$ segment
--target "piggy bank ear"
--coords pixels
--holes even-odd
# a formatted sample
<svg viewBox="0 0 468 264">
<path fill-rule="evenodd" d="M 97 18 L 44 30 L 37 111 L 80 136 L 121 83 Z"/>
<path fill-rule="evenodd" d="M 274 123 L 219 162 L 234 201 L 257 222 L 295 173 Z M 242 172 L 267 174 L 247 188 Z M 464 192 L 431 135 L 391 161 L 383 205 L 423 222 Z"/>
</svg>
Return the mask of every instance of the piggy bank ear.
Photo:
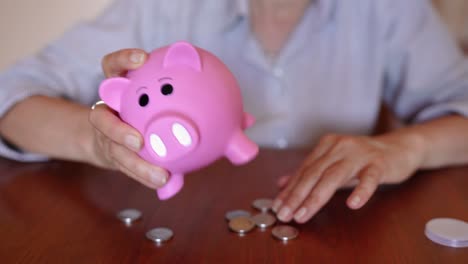
<svg viewBox="0 0 468 264">
<path fill-rule="evenodd" d="M 202 68 L 200 55 L 199 54 L 195 47 L 190 44 L 186 42 L 178 42 L 171 45 L 168 49 L 165 56 L 163 65 L 165 69 L 166 68 L 172 66 L 177 66 L 181 65 L 188 66 L 192 68 L 197 71 L 201 71 Z"/>
<path fill-rule="evenodd" d="M 111 108 L 120 113 L 121 105 L 121 98 L 123 93 L 130 83 L 130 80 L 125 78 L 119 77 L 107 79 L 102 82 L 99 88 L 99 95 L 102 100 Z"/>
</svg>

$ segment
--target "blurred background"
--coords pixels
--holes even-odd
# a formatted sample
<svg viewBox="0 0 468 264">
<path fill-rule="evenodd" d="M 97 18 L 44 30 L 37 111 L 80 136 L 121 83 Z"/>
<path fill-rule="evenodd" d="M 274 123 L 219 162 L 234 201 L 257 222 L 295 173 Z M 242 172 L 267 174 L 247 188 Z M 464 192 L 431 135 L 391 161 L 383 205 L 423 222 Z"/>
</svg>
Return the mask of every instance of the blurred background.
<svg viewBox="0 0 468 264">
<path fill-rule="evenodd" d="M 0 71 L 20 58 L 33 53 L 49 42 L 58 37 L 66 30 L 74 24 L 80 21 L 91 19 L 113 0 L 43 0 L 39 1 L 35 0 L 0 0 L 0 34 L 1 38 L 0 61 Z M 441 13 L 444 19 L 452 31 L 464 46 L 468 48 L 468 0 L 433 0 L 435 6 Z"/>
<path fill-rule="evenodd" d="M 113 0 L 10 0 L 0 0 L 0 36 L 1 41 L 0 58 L 0 71 L 20 58 L 33 53 L 61 35 L 64 31 L 80 21 L 92 19 Z"/>
</svg>

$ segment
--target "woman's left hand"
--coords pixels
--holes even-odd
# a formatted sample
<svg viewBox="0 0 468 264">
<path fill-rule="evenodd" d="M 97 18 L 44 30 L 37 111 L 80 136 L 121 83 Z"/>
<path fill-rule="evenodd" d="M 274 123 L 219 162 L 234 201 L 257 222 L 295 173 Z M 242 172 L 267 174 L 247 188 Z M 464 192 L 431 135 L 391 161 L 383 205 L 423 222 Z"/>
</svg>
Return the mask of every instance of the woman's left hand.
<svg viewBox="0 0 468 264">
<path fill-rule="evenodd" d="M 282 179 L 279 184 L 285 186 L 273 203 L 273 209 L 281 221 L 288 222 L 293 219 L 297 222 L 302 223 L 306 222 L 324 206 L 338 189 L 356 181 L 357 185 L 347 200 L 347 205 L 353 209 L 361 208 L 370 198 L 376 190 L 379 184 L 386 183 L 393 184 L 402 182 L 409 178 L 422 164 L 424 157 L 424 145 L 421 138 L 413 134 L 402 132 L 398 132 L 375 137 L 331 135 L 324 136 L 303 163 L 297 172 L 288 179 Z"/>
</svg>

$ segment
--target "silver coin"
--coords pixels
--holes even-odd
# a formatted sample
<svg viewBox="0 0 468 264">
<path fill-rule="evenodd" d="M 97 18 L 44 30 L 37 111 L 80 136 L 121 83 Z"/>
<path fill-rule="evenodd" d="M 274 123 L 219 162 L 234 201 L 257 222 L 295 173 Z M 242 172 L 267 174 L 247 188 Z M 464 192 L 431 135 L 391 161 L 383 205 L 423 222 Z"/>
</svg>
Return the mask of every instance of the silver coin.
<svg viewBox="0 0 468 264">
<path fill-rule="evenodd" d="M 253 201 L 252 206 L 256 209 L 262 212 L 267 212 L 271 209 L 273 202 L 273 200 L 272 199 L 262 198 L 260 199 L 256 199 L 258 200 Z"/>
<path fill-rule="evenodd" d="M 142 215 L 142 214 L 139 210 L 133 209 L 127 209 L 120 211 L 117 215 L 117 217 L 123 222 L 127 224 L 130 224 L 140 219 Z"/>
<path fill-rule="evenodd" d="M 255 227 L 255 223 L 253 220 L 248 217 L 241 216 L 230 220 L 229 225 L 230 230 L 237 233 L 242 234 L 240 235 L 250 232 Z"/>
<path fill-rule="evenodd" d="M 244 217 L 250 217 L 251 215 L 250 213 L 244 210 L 231 210 L 233 211 L 229 211 L 225 214 L 225 218 L 228 222 L 229 221 L 235 218 L 243 216 Z"/>
<path fill-rule="evenodd" d="M 459 248 L 464 247 L 468 247 L 468 223 L 460 220 L 448 218 L 438 218 L 430 220 L 426 225 L 425 230 L 425 235 L 431 240 L 436 243 L 446 246 Z"/>
<path fill-rule="evenodd" d="M 173 237 L 173 231 L 168 228 L 162 227 L 160 228 L 155 228 L 150 230 L 146 233 L 146 237 L 150 240 L 155 242 L 159 244 L 165 242 L 169 240 Z"/>
<path fill-rule="evenodd" d="M 291 226 L 285 225 L 279 225 L 281 226 L 277 226 L 272 229 L 272 235 L 276 238 L 283 241 L 288 241 L 294 239 L 298 236 L 299 232 L 297 229 Z"/>
<path fill-rule="evenodd" d="M 276 218 L 270 214 L 264 213 L 260 213 L 252 217 L 252 219 L 259 228 L 264 229 L 271 226 L 275 224 L 276 220 Z"/>
</svg>

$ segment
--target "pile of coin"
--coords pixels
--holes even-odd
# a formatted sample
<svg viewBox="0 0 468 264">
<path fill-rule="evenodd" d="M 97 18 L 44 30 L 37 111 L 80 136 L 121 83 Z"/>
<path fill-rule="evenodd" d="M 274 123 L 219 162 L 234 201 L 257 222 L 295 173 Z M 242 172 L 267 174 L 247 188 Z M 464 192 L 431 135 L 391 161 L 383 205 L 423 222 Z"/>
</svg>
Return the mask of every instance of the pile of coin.
<svg viewBox="0 0 468 264">
<path fill-rule="evenodd" d="M 277 221 L 276 217 L 272 214 L 271 215 L 272 199 L 262 199 L 253 200 L 252 207 L 260 212 L 252 216 L 250 212 L 243 210 L 235 210 L 227 212 L 225 215 L 230 230 L 242 236 L 254 230 L 256 227 L 263 231 L 270 227 L 273 227 L 271 231 L 273 237 L 282 241 L 286 242 L 297 237 L 299 233 L 295 227 L 287 225 L 276 225 Z M 159 245 L 171 239 L 174 235 L 173 231 L 166 227 L 159 227 L 149 230 L 146 234 L 146 238 L 158 244 Z M 117 218 L 119 219 L 128 226 L 142 218 L 142 213 L 136 209 L 126 209 L 121 211 L 117 214 Z"/>
<path fill-rule="evenodd" d="M 270 213 L 273 201 L 270 199 L 261 198 L 254 201 L 251 206 L 261 212 L 252 216 L 248 211 L 242 210 L 234 210 L 226 213 L 225 217 L 228 222 L 229 229 L 233 232 L 235 232 L 242 236 L 243 236 L 251 231 L 256 227 L 262 230 L 264 230 L 275 225 L 277 221 L 276 217 Z M 295 227 L 287 225 L 280 225 L 273 227 L 271 232 L 273 237 L 282 241 L 286 242 L 297 237 L 299 233 Z"/>
</svg>

